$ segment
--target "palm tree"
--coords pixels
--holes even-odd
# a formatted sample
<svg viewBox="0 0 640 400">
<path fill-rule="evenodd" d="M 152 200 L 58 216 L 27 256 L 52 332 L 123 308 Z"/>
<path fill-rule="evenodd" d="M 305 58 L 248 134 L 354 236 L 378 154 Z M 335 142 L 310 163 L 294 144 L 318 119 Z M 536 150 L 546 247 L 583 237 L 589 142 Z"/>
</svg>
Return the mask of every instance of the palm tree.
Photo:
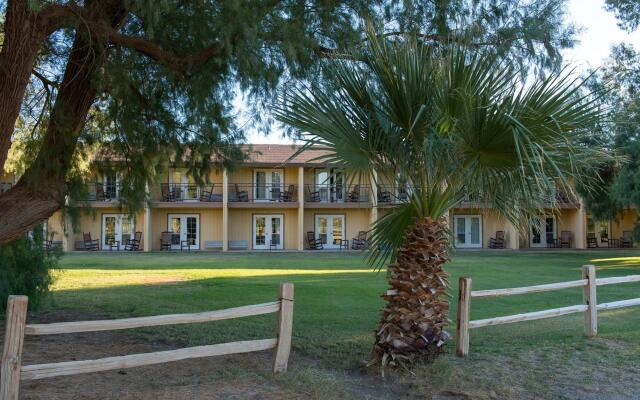
<svg viewBox="0 0 640 400">
<path fill-rule="evenodd" d="M 380 266 L 389 260 L 389 289 L 383 297 L 386 301 L 375 336 L 374 361 L 383 367 L 407 365 L 418 359 L 432 359 L 442 352 L 449 335 L 444 329 L 448 321 L 448 275 L 442 268 L 448 260 L 449 234 L 447 220 L 448 212 L 462 202 L 468 192 L 475 194 L 519 228 L 524 229 L 533 213 L 548 202 L 557 187 L 570 193 L 574 182 L 585 182 L 593 166 L 609 156 L 604 149 L 588 145 L 589 129 L 601 116 L 591 94 L 584 94 L 582 84 L 563 71 L 532 83 L 523 81 L 520 73 L 508 64 L 485 53 L 460 47 L 434 48 L 415 40 L 387 41 L 370 36 L 365 49 L 347 58 L 330 60 L 325 73 L 331 84 L 298 86 L 284 91 L 275 112 L 277 119 L 298 131 L 306 142 L 305 146 L 322 145 L 332 150 L 327 160 L 358 175 L 367 175 L 383 182 L 401 182 L 407 187 L 408 200 L 380 218 L 372 228 L 371 264 Z"/>
</svg>

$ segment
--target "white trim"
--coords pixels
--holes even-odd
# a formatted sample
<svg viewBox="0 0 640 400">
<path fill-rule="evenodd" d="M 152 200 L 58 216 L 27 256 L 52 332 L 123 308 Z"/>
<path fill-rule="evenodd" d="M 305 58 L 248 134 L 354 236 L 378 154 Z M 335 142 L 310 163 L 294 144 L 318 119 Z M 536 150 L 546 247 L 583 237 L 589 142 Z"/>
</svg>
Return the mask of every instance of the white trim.
<svg viewBox="0 0 640 400">
<path fill-rule="evenodd" d="M 100 243 L 103 250 L 112 250 L 106 238 L 106 218 L 115 218 L 114 235 L 114 240 L 119 241 L 119 249 L 123 249 L 125 245 L 122 235 L 129 233 L 129 238 L 132 239 L 135 237 L 135 218 L 130 215 L 122 213 L 106 213 L 102 214 L 101 221 L 101 238 Z M 122 227 L 124 218 L 130 220 L 130 224 L 131 232 L 123 232 Z"/>
<path fill-rule="evenodd" d="M 180 218 L 180 233 L 174 232 L 174 234 L 179 234 L 179 243 L 170 245 L 172 249 L 180 250 L 181 246 L 180 245 L 182 241 L 187 240 L 187 218 L 195 218 L 196 224 L 196 237 L 193 244 L 190 245 L 190 250 L 200 250 L 200 243 L 201 239 L 200 234 L 200 214 L 167 214 L 167 231 L 172 232 L 172 227 L 171 220 L 174 218 Z"/>
<path fill-rule="evenodd" d="M 314 219 L 314 231 L 317 239 L 322 239 L 318 221 L 320 217 L 321 218 L 327 218 L 327 231 L 325 241 L 322 246 L 326 249 L 339 249 L 340 245 L 334 242 L 335 239 L 333 233 L 333 226 L 334 218 L 342 218 L 341 235 L 342 235 L 341 239 L 345 240 L 347 236 L 346 231 L 346 218 L 345 214 L 315 214 Z"/>
<path fill-rule="evenodd" d="M 531 225 L 529 229 L 529 248 L 545 248 L 548 246 L 546 234 L 546 218 L 552 218 L 553 222 L 553 231 L 552 233 L 553 239 L 557 239 L 557 221 L 555 215 L 546 215 L 542 214 L 534 218 L 538 218 L 541 224 L 540 231 L 540 243 L 534 243 L 533 226 L 533 220 L 531 221 Z"/>
<path fill-rule="evenodd" d="M 483 248 L 483 220 L 482 215 L 476 214 L 453 214 L 453 226 L 454 246 L 457 248 Z M 472 232 L 471 231 L 471 220 L 474 218 L 478 218 L 479 223 L 478 228 L 479 243 L 471 243 Z M 458 231 L 458 218 L 464 219 L 465 223 L 465 233 L 465 243 L 458 243 L 458 239 L 457 235 Z"/>
<path fill-rule="evenodd" d="M 276 172 L 280 175 L 280 181 L 279 185 L 280 193 L 284 192 L 284 175 L 285 177 L 284 169 L 278 168 L 254 168 L 253 173 L 253 200 L 257 202 L 263 202 L 278 201 L 280 196 L 278 194 L 277 198 L 273 198 L 273 189 L 279 187 L 273 183 L 273 173 Z M 260 172 L 265 172 L 265 182 L 264 184 L 265 198 L 259 199 L 258 196 L 258 190 L 257 173 Z"/>
<path fill-rule="evenodd" d="M 270 243 L 272 239 L 272 234 L 273 227 L 272 223 L 274 218 L 279 219 L 279 225 L 280 229 L 277 233 L 280 237 L 279 244 L 274 248 L 277 250 L 283 249 L 284 241 L 284 214 L 254 214 L 252 220 L 252 248 L 258 250 L 270 250 L 271 248 Z M 258 218 L 265 218 L 265 235 L 264 244 L 258 245 L 256 241 L 256 223 Z"/>
</svg>

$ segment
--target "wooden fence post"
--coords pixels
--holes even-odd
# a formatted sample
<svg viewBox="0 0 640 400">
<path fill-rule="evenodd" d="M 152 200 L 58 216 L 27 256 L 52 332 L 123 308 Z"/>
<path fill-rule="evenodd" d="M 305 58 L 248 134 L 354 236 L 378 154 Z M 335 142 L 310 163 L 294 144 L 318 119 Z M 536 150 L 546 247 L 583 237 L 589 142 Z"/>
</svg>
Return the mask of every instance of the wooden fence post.
<svg viewBox="0 0 640 400">
<path fill-rule="evenodd" d="M 21 364 L 21 359 L 28 301 L 28 297 L 11 295 L 8 299 L 6 314 L 6 326 L 4 348 L 1 361 L 0 382 L 0 400 L 17 400 L 19 391 Z"/>
<path fill-rule="evenodd" d="M 470 309 L 471 291 L 472 279 L 467 277 L 459 277 L 459 288 L 458 307 L 457 320 L 456 343 L 456 354 L 461 357 L 466 356 L 469 351 L 469 331 Z"/>
<path fill-rule="evenodd" d="M 277 319 L 277 344 L 275 352 L 275 356 L 273 369 L 274 373 L 286 372 L 291 346 L 293 315 L 294 285 L 291 283 L 281 283 L 279 291 L 279 299 L 281 304 Z"/>
<path fill-rule="evenodd" d="M 583 265 L 582 272 L 583 279 L 587 279 L 588 283 L 583 288 L 583 303 L 588 306 L 587 310 L 585 312 L 585 334 L 590 337 L 595 337 L 597 334 L 597 301 L 596 290 L 597 286 L 596 281 L 595 265 Z"/>
</svg>

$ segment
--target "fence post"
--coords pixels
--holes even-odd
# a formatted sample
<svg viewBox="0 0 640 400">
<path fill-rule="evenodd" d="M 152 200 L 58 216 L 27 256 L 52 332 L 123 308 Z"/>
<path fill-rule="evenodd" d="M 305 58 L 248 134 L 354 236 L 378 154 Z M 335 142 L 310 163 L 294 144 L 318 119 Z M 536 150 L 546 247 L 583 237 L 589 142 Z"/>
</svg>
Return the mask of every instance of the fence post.
<svg viewBox="0 0 640 400">
<path fill-rule="evenodd" d="M 587 310 L 585 312 L 585 334 L 590 337 L 595 337 L 597 334 L 597 317 L 596 274 L 594 265 L 583 265 L 582 272 L 583 279 L 587 279 L 588 281 L 587 285 L 583 287 L 583 303 L 588 306 Z"/>
<path fill-rule="evenodd" d="M 277 319 L 277 343 L 273 369 L 274 373 L 286 372 L 291 346 L 293 315 L 294 285 L 291 283 L 281 283 L 279 291 L 280 308 Z"/>
<path fill-rule="evenodd" d="M 472 279 L 467 277 L 459 277 L 459 284 L 458 308 L 457 319 L 456 344 L 456 354 L 461 357 L 466 356 L 469 351 L 469 329 L 470 309 L 471 291 Z"/>
<path fill-rule="evenodd" d="M 6 314 L 6 324 L 4 348 L 1 361 L 0 382 L 0 400 L 17 400 L 19 391 L 21 364 L 21 358 L 25 326 L 28 301 L 28 297 L 11 295 L 8 299 Z"/>
</svg>

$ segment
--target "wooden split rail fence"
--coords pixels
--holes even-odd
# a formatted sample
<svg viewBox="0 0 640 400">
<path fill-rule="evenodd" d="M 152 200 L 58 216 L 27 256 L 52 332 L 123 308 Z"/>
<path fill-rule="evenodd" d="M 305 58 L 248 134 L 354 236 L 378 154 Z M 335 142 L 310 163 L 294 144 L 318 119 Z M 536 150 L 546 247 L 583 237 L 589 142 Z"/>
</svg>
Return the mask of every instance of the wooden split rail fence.
<svg viewBox="0 0 640 400">
<path fill-rule="evenodd" d="M 597 333 L 597 311 L 621 308 L 640 305 L 640 298 L 631 299 L 598 304 L 596 293 L 597 286 L 640 281 L 640 275 L 634 275 L 596 279 L 595 266 L 591 265 L 584 265 L 582 271 L 583 279 L 579 280 L 524 287 L 471 291 L 472 279 L 468 277 L 459 277 L 459 288 L 456 342 L 456 355 L 465 357 L 469 351 L 469 330 L 475 328 L 555 317 L 574 313 L 585 312 L 585 334 L 590 337 L 595 337 Z M 476 298 L 505 296 L 558 290 L 576 287 L 583 287 L 583 300 L 582 304 L 527 313 L 476 320 L 470 320 L 470 309 L 471 299 Z"/>
<path fill-rule="evenodd" d="M 26 317 L 28 301 L 27 296 L 9 296 L 6 317 L 6 333 L 0 373 L 0 400 L 17 400 L 20 380 L 32 380 L 52 377 L 135 367 L 188 359 L 260 351 L 275 348 L 273 371 L 277 373 L 286 371 L 291 346 L 294 286 L 290 283 L 284 283 L 280 285 L 278 301 L 213 311 L 188 314 L 178 314 L 110 320 L 67 322 L 44 324 L 26 324 Z M 24 335 L 45 335 L 126 329 L 178 324 L 200 323 L 273 313 L 278 312 L 276 338 L 225 343 L 149 353 L 110 357 L 100 359 L 29 365 L 22 365 L 21 361 Z"/>
</svg>

